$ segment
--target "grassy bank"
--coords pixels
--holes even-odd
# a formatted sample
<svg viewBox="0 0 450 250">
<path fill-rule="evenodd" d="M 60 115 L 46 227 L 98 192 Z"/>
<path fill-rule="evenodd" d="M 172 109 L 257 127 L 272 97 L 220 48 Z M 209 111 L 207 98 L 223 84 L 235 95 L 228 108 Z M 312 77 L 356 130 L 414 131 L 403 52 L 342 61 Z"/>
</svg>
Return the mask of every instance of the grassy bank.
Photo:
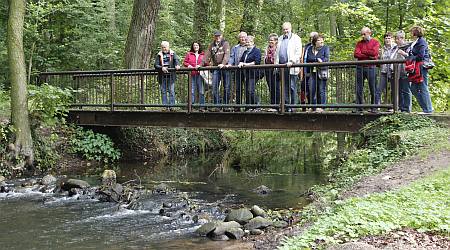
<svg viewBox="0 0 450 250">
<path fill-rule="evenodd" d="M 449 169 L 434 176 L 418 182 L 398 191 L 372 195 L 365 198 L 354 198 L 344 201 L 338 200 L 341 194 L 364 177 L 373 175 L 380 172 L 388 166 L 405 158 L 412 155 L 423 157 L 442 150 L 450 150 L 449 136 L 450 132 L 448 128 L 439 126 L 436 122 L 426 117 L 420 116 L 397 114 L 390 116 L 383 117 L 363 128 L 358 139 L 358 149 L 347 153 L 345 158 L 337 158 L 329 163 L 328 167 L 330 184 L 317 186 L 312 189 L 313 196 L 317 200 L 302 212 L 302 223 L 313 223 L 305 232 L 284 242 L 284 249 L 294 249 L 314 247 L 319 243 L 323 246 L 330 243 L 342 242 L 368 235 L 374 235 L 383 233 L 403 227 L 410 227 L 425 231 L 436 231 L 448 234 L 450 217 L 448 210 L 448 204 L 450 189 L 448 181 L 450 174 Z M 442 211 L 447 207 L 447 212 Z"/>
<path fill-rule="evenodd" d="M 379 235 L 394 230 L 404 228 L 411 228 L 416 229 L 420 232 L 432 231 L 448 235 L 450 234 L 450 210 L 448 201 L 450 200 L 450 169 L 446 169 L 427 178 L 414 183 L 397 191 L 371 195 L 363 198 L 351 198 L 343 202 L 339 202 L 331 209 L 325 212 L 318 218 L 316 223 L 305 231 L 302 235 L 286 240 L 282 249 L 296 249 L 317 247 L 319 243 L 323 247 L 328 244 L 342 243 L 354 239 L 369 235 Z"/>
</svg>

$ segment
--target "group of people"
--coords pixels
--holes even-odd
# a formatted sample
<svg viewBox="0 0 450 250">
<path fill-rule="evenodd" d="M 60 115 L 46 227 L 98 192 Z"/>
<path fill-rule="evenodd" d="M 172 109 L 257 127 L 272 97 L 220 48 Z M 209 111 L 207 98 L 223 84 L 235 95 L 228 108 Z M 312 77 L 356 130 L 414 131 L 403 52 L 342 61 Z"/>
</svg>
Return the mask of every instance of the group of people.
<svg viewBox="0 0 450 250">
<path fill-rule="evenodd" d="M 391 89 L 391 97 L 393 101 L 395 97 L 392 90 L 395 86 L 396 81 L 395 77 L 398 77 L 399 87 L 399 93 L 398 98 L 400 111 L 405 112 L 411 112 L 411 93 L 416 97 L 417 101 L 424 113 L 433 113 L 432 104 L 428 88 L 428 69 L 431 67 L 427 63 L 431 62 L 431 56 L 429 52 L 428 44 L 424 38 L 424 28 L 415 26 L 409 30 L 413 42 L 409 43 L 405 41 L 405 32 L 399 30 L 395 35 L 388 31 L 384 36 L 384 46 L 380 49 L 380 43 L 375 39 L 371 37 L 372 33 L 368 27 L 364 27 L 361 31 L 362 40 L 357 43 L 354 52 L 354 57 L 358 60 L 373 60 L 406 59 L 406 64 L 385 64 L 381 65 L 380 74 L 380 81 L 379 86 L 377 83 L 376 70 L 376 65 L 365 65 L 357 66 L 356 71 L 356 104 L 363 104 L 363 90 L 364 80 L 367 79 L 371 98 L 371 104 L 380 104 L 383 91 L 385 91 L 389 82 Z M 397 67 L 398 76 L 394 74 L 394 67 Z M 376 109 L 371 109 L 372 112 L 376 112 Z"/>
<path fill-rule="evenodd" d="M 308 103 L 313 104 L 327 104 L 326 86 L 329 75 L 329 67 L 293 67 L 294 64 L 305 63 L 314 63 L 318 64 L 330 61 L 330 48 L 324 44 L 324 36 L 316 32 L 310 32 L 310 41 L 303 49 L 301 38 L 293 32 L 291 23 L 285 22 L 282 26 L 282 36 L 273 33 L 268 36 L 268 44 L 263 54 L 255 45 L 254 37 L 244 32 L 240 32 L 238 36 L 239 43 L 233 47 L 223 37 L 222 31 L 214 31 L 214 39 L 203 52 L 200 42 L 193 42 L 182 63 L 174 51 L 170 50 L 169 44 L 166 40 L 161 43 L 161 50 L 155 58 L 155 68 L 159 71 L 158 78 L 163 104 L 175 104 L 175 84 L 176 76 L 175 71 L 169 71 L 169 68 L 179 69 L 181 65 L 190 68 L 195 68 L 191 73 L 192 92 L 193 102 L 205 104 L 205 90 L 204 81 L 200 71 L 195 69 L 205 66 L 217 66 L 212 71 L 212 92 L 214 104 L 230 104 L 233 97 L 230 84 L 234 84 L 236 104 L 241 104 L 243 100 L 243 88 L 245 93 L 245 104 L 256 104 L 258 100 L 255 89 L 257 81 L 264 76 L 270 93 L 270 104 L 280 104 L 280 95 L 283 94 L 286 104 Z M 412 43 L 408 44 L 405 40 L 405 33 L 401 30 L 394 35 L 389 32 L 384 35 L 384 45 L 380 52 L 380 43 L 375 39 L 371 37 L 371 30 L 365 26 L 361 31 L 362 39 L 356 45 L 353 56 L 358 60 L 394 59 L 407 58 L 407 64 L 387 64 L 381 65 L 380 84 L 377 84 L 377 70 L 375 65 L 357 65 L 356 70 L 356 104 L 364 104 L 363 89 L 365 78 L 368 81 L 372 104 L 380 104 L 382 93 L 390 82 L 392 88 L 395 82 L 394 67 L 398 67 L 399 76 L 399 107 L 401 111 L 411 112 L 411 91 L 426 114 L 433 111 L 427 84 L 427 69 L 423 64 L 430 59 L 429 49 L 423 36 L 424 32 L 421 27 L 416 26 L 411 29 Z M 285 68 L 272 68 L 256 69 L 247 66 L 262 64 L 285 64 Z M 239 70 L 226 70 L 230 66 L 236 66 L 243 69 Z M 412 64 L 417 69 L 410 71 L 408 64 Z M 284 93 L 280 92 L 280 83 L 283 82 Z M 301 87 L 299 93 L 297 87 L 300 78 Z M 220 87 L 222 83 L 223 95 L 220 95 Z M 321 112 L 322 108 L 312 109 Z M 233 110 L 240 111 L 240 107 Z M 284 81 L 280 80 L 283 74 Z M 288 112 L 293 110 L 288 108 Z"/>
</svg>

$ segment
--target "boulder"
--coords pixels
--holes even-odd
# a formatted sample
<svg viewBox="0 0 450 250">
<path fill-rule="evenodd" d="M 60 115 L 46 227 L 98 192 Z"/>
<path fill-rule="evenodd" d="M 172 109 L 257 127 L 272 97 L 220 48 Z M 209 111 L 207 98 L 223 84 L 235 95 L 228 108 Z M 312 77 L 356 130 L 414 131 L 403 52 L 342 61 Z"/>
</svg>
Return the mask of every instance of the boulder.
<svg viewBox="0 0 450 250">
<path fill-rule="evenodd" d="M 285 221 L 274 221 L 272 225 L 277 228 L 284 228 L 288 226 L 288 223 Z"/>
<path fill-rule="evenodd" d="M 214 235 L 210 237 L 211 240 L 216 241 L 225 241 L 229 240 L 229 237 L 225 235 L 220 235 L 216 236 Z"/>
<path fill-rule="evenodd" d="M 231 210 L 224 220 L 226 222 L 231 221 L 235 221 L 241 224 L 245 224 L 246 223 L 253 218 L 253 214 L 249 210 L 245 208 L 243 208 L 239 209 Z"/>
<path fill-rule="evenodd" d="M 263 218 L 258 216 L 250 220 L 245 226 L 245 228 L 249 230 L 256 229 L 263 229 L 267 227 L 272 225 L 273 223 L 269 219 Z"/>
<path fill-rule="evenodd" d="M 229 230 L 237 228 L 241 228 L 241 226 L 238 222 L 232 221 L 228 221 L 230 222 L 221 222 L 217 224 L 215 229 L 212 233 L 217 236 L 220 235 L 222 235 L 229 231 Z"/>
<path fill-rule="evenodd" d="M 162 194 L 166 194 L 170 192 L 170 188 L 167 184 L 163 183 L 160 184 L 154 187 L 153 192 L 155 193 Z"/>
<path fill-rule="evenodd" d="M 253 190 L 253 191 L 257 193 L 257 194 L 264 195 L 271 193 L 272 191 L 271 189 L 264 185 L 262 185 L 258 187 Z"/>
<path fill-rule="evenodd" d="M 216 228 L 216 226 L 221 222 L 215 221 L 213 222 L 209 222 L 204 224 L 195 231 L 195 232 L 201 236 L 206 236 L 208 234 L 212 233 Z"/>
<path fill-rule="evenodd" d="M 255 205 L 251 208 L 250 212 L 251 211 L 254 216 L 255 217 L 259 216 L 265 218 L 267 217 L 267 213 L 262 209 L 259 206 Z"/>
<path fill-rule="evenodd" d="M 116 185 L 116 174 L 114 170 L 104 170 L 104 171 L 102 175 L 102 185 L 106 187 L 108 187 Z"/>
<path fill-rule="evenodd" d="M 165 208 L 171 208 L 173 205 L 174 204 L 170 203 L 163 202 L 162 207 Z"/>
<path fill-rule="evenodd" d="M 44 176 L 41 180 L 41 185 L 45 185 L 46 186 L 50 185 L 55 184 L 57 180 L 54 176 L 49 174 L 49 175 Z"/>
<path fill-rule="evenodd" d="M 250 229 L 250 234 L 253 235 L 259 235 L 263 234 L 263 231 L 259 229 L 252 229 L 251 231 Z"/>
<path fill-rule="evenodd" d="M 38 183 L 36 179 L 31 179 L 26 181 L 25 181 L 21 183 L 21 186 L 24 187 L 30 187 L 37 184 Z"/>
<path fill-rule="evenodd" d="M 225 232 L 225 234 L 228 238 L 233 239 L 239 240 L 240 239 L 244 236 L 244 231 L 240 228 L 233 228 L 229 229 L 229 230 Z"/>
<path fill-rule="evenodd" d="M 61 181 L 60 186 L 61 189 L 65 191 L 69 191 L 74 188 L 78 188 L 83 189 L 90 187 L 89 183 L 86 182 L 86 181 L 75 179 L 69 179 Z"/>
<path fill-rule="evenodd" d="M 5 177 L 1 175 L 0 176 L 0 183 L 3 183 L 5 181 Z"/>
</svg>

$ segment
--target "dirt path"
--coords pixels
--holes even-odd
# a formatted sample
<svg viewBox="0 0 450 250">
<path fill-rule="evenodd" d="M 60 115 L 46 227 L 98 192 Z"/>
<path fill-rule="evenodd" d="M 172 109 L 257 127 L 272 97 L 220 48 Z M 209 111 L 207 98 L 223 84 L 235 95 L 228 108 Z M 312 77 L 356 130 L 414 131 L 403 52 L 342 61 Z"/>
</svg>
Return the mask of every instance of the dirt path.
<svg viewBox="0 0 450 250">
<path fill-rule="evenodd" d="M 399 188 L 431 174 L 436 171 L 446 168 L 450 166 L 450 151 L 443 151 L 424 158 L 417 156 L 409 158 L 401 162 L 391 165 L 375 176 L 369 176 L 364 178 L 347 191 L 341 195 L 341 199 L 358 196 L 362 196 L 373 193 L 382 192 Z M 450 242 L 449 238 L 434 236 L 438 238 L 437 245 L 425 243 L 421 243 L 420 240 L 433 238 L 427 234 L 423 233 L 419 233 L 413 230 L 405 230 L 397 232 L 405 237 L 394 238 L 387 236 L 366 237 L 360 241 L 373 245 L 377 248 L 392 249 L 450 249 L 450 248 L 445 248 Z M 293 227 L 277 231 L 273 231 L 261 236 L 248 238 L 248 240 L 254 243 L 254 249 L 276 249 L 283 238 L 300 234 L 306 227 Z M 410 240 L 409 243 L 405 241 L 405 238 Z M 435 242 L 433 239 L 429 242 Z"/>
</svg>

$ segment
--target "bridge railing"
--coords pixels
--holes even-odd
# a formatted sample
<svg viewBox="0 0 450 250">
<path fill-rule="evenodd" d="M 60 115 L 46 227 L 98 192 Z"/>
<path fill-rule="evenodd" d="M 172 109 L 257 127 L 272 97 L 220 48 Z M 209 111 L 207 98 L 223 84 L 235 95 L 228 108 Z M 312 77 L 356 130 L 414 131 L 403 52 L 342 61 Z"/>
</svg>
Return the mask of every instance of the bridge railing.
<svg viewBox="0 0 450 250">
<path fill-rule="evenodd" d="M 162 75 L 157 70 L 151 69 L 83 71 L 49 72 L 40 73 L 37 78 L 37 84 L 45 83 L 64 88 L 71 88 L 75 91 L 72 107 L 80 109 L 111 110 L 159 110 L 171 109 L 191 112 L 208 110 L 215 111 L 277 111 L 281 113 L 289 111 L 297 111 L 320 108 L 327 110 L 370 109 L 398 110 L 399 82 L 398 65 L 404 63 L 404 60 L 378 60 L 376 61 L 355 61 L 297 64 L 293 65 L 289 68 L 285 65 L 265 65 L 245 66 L 241 68 L 233 66 L 220 68 L 212 67 L 169 69 L 169 74 Z M 364 84 L 364 104 L 356 104 L 356 68 L 374 67 L 376 74 L 376 86 L 380 85 L 381 65 L 389 65 L 393 70 L 392 74 L 393 84 L 387 83 L 387 87 L 383 90 L 380 103 L 375 103 L 375 96 L 371 96 L 367 81 Z M 311 88 L 313 81 L 317 83 L 324 80 L 319 73 L 325 71 L 328 76 L 326 80 L 326 103 L 321 103 L 318 84 L 316 89 Z M 200 103 L 198 94 L 192 91 L 192 78 L 201 77 L 201 85 L 204 89 L 205 103 Z M 161 80 L 174 81 L 174 100 L 172 103 L 168 85 L 166 94 L 167 102 L 163 101 L 164 93 L 161 89 Z M 290 83 L 290 75 L 298 72 L 298 81 Z M 220 84 L 214 85 L 215 76 L 221 78 Z M 313 100 L 314 91 L 316 95 L 316 103 Z M 375 95 L 376 90 L 371 94 Z"/>
</svg>

